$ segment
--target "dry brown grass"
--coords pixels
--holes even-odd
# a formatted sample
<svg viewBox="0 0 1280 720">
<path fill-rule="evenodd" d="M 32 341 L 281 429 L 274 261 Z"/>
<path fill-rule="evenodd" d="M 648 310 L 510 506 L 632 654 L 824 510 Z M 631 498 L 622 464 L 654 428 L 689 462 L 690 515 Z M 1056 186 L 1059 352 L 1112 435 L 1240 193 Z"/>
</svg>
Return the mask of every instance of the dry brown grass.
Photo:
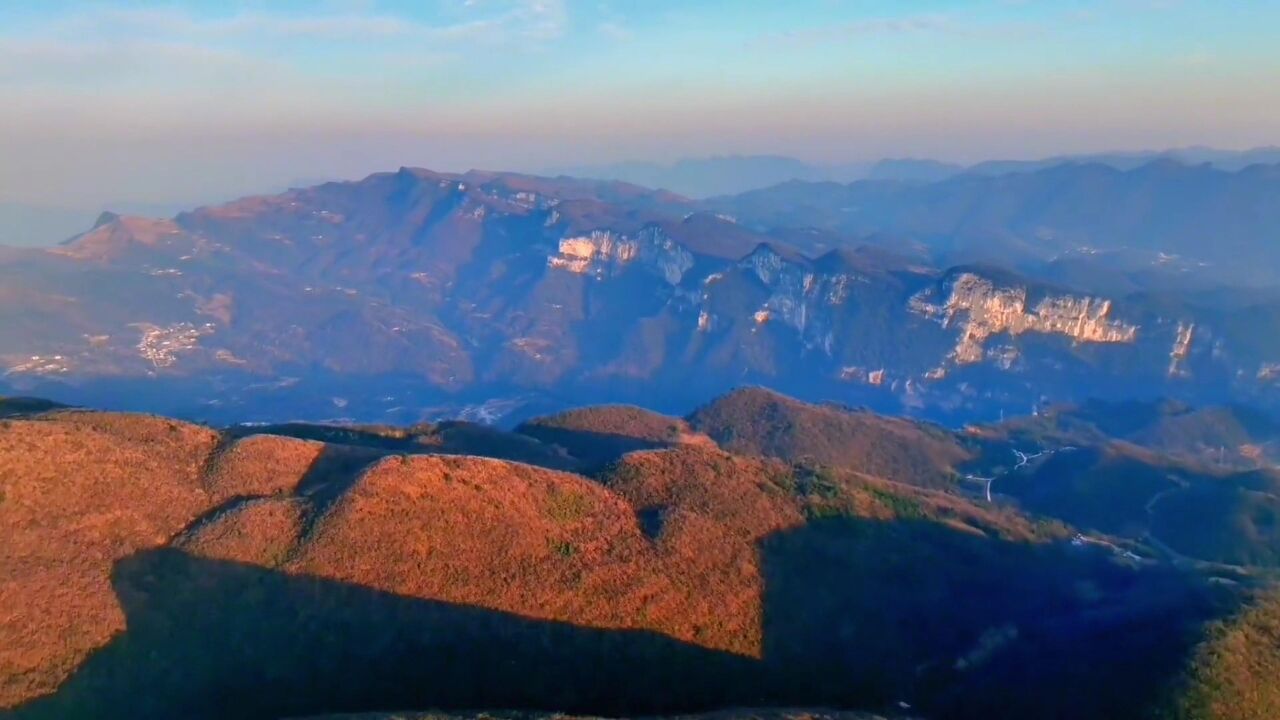
<svg viewBox="0 0 1280 720">
<path fill-rule="evenodd" d="M 777 457 L 792 462 L 809 461 L 860 472 L 904 483 L 925 486 L 946 486 L 955 477 L 955 466 L 971 456 L 950 434 L 936 428 L 907 420 L 829 406 L 808 404 L 761 388 L 745 388 L 721 397 L 690 415 L 690 426 L 706 434 L 729 452 Z"/>
<path fill-rule="evenodd" d="M 760 542 L 776 533 L 803 526 L 816 510 L 887 520 L 899 518 L 932 519 L 972 535 L 1036 540 L 1032 526 L 946 495 L 845 472 L 831 476 L 832 489 L 807 489 L 798 473 L 808 472 L 775 460 L 735 456 L 713 448 L 681 447 L 629 454 L 595 482 L 581 476 L 494 460 L 440 456 L 387 457 L 365 472 L 303 536 L 294 510 L 280 501 L 248 504 L 202 528 L 184 548 L 210 557 L 238 559 L 281 568 L 284 572 L 345 582 L 409 597 L 433 599 L 592 628 L 651 630 L 697 645 L 759 658 L 764 654 L 764 586 Z M 642 516 L 657 512 L 661 526 L 646 533 Z M 294 546 L 283 563 L 274 560 L 285 546 Z M 259 545 L 273 550 L 254 554 Z"/>
<path fill-rule="evenodd" d="M 560 448 L 580 461 L 579 468 L 598 469 L 633 451 L 688 445 L 714 447 L 715 443 L 709 437 L 692 429 L 686 421 L 629 405 L 607 405 L 576 409 L 527 421 L 516 429 L 517 434 L 535 438 L 545 445 Z"/>
<path fill-rule="evenodd" d="M 527 427 L 551 427 L 610 435 L 663 444 L 675 443 L 697 435 L 683 419 L 660 414 L 643 408 L 627 405 L 606 405 L 576 409 L 529 421 Z"/>
<path fill-rule="evenodd" d="M 736 456 L 700 443 L 628 454 L 597 480 L 516 463 L 469 457 L 388 455 L 355 479 L 316 477 L 323 458 L 339 458 L 338 470 L 353 472 L 376 455 L 366 450 L 271 436 L 246 437 L 215 454 L 220 436 L 204 428 L 150 417 L 71 412 L 6 423 L 0 453 L 7 469 L 0 518 L 12 539 L 0 566 L 4 607 L 11 608 L 0 656 L 3 705 L 49 691 L 89 653 L 122 629 L 122 618 L 108 580 L 112 564 L 129 553 L 169 542 L 195 554 L 343 581 L 411 597 L 436 599 L 591 627 L 649 629 L 701 646 L 757 657 L 761 654 L 762 585 L 757 542 L 771 533 L 802 525 L 815 512 L 888 519 L 917 512 L 971 531 L 1029 538 L 1035 534 L 1013 521 L 941 493 L 929 493 L 843 471 L 819 481 L 776 459 Z M 334 494 L 330 505 L 299 494 L 304 480 Z M 654 432 L 677 438 L 686 428 L 667 419 Z"/>
<path fill-rule="evenodd" d="M 200 482 L 201 471 L 219 436 L 206 428 L 153 417 L 104 413 L 58 412 L 35 419 L 0 421 L 0 534 L 4 539 L 0 559 L 0 707 L 54 689 L 88 654 L 123 629 L 123 618 L 108 577 L 114 562 L 138 550 L 162 545 L 207 506 L 209 499 Z"/>
<path fill-rule="evenodd" d="M 234 497 L 247 496 L 264 496 L 294 491 L 299 483 L 324 450 L 324 443 L 267 435 L 254 435 L 236 441 L 216 458 L 205 481 L 209 494 L 219 503 Z"/>
<path fill-rule="evenodd" d="M 370 470 L 327 512 L 286 570 L 360 584 L 408 596 L 438 599 L 545 619 L 566 620 L 588 627 L 653 629 L 710 647 L 758 653 L 758 643 L 745 642 L 738 632 L 705 633 L 725 606 L 690 611 L 694 598 L 708 594 L 707 582 L 731 585 L 750 596 L 756 613 L 744 618 L 732 612 L 727 623 L 736 630 L 758 623 L 758 582 L 747 588 L 725 577 L 739 574 L 729 567 L 708 579 L 655 545 L 639 528 L 634 508 L 624 498 L 581 476 L 493 460 L 439 456 L 389 457 Z"/>
<path fill-rule="evenodd" d="M 304 502 L 294 498 L 268 497 L 241 502 L 200 524 L 174 541 L 175 546 L 204 557 L 249 563 L 266 567 L 277 567 L 287 560 L 297 543 L 308 508 Z"/>
<path fill-rule="evenodd" d="M 628 500 L 636 509 L 664 508 L 716 519 L 727 530 L 750 542 L 768 533 L 799 524 L 804 520 L 797 499 L 783 486 L 793 471 L 788 465 L 776 460 L 737 456 L 713 448 L 683 447 L 669 450 L 639 452 L 628 455 L 604 475 L 604 481 L 612 490 Z"/>
<path fill-rule="evenodd" d="M 380 592 L 392 597 L 498 611 L 502 617 L 554 621 L 585 629 L 650 631 L 695 646 L 755 658 L 794 688 L 830 670 L 806 653 L 823 646 L 826 623 L 853 629 L 887 668 L 908 668 L 934 653 L 933 641 L 902 630 L 904 623 L 933 622 L 961 649 L 989 622 L 941 599 L 955 588 L 986 594 L 1017 612 L 1076 601 L 1072 583 L 1093 571 L 1038 541 L 1066 537 L 1067 528 L 1034 523 L 1011 511 L 980 507 L 944 492 L 913 487 L 843 468 L 732 454 L 707 445 L 687 444 L 628 453 L 593 478 L 501 460 L 445 455 L 385 455 L 385 450 L 251 436 L 216 453 L 221 437 L 204 428 L 147 417 L 86 413 L 56 413 L 0 426 L 0 462 L 4 463 L 0 527 L 15 540 L 0 559 L 0 674 L 0 707 L 52 691 L 91 653 L 125 628 L 110 580 L 112 569 L 126 554 L 170 543 L 190 556 L 247 563 L 271 570 L 267 577 Z M 1025 591 L 1001 594 L 1006 577 L 1020 577 Z M 843 686 L 828 698 L 865 697 Z M 895 682 L 910 683 L 910 671 L 895 672 Z M 130 660 L 128 642 L 112 644 Z"/>
</svg>

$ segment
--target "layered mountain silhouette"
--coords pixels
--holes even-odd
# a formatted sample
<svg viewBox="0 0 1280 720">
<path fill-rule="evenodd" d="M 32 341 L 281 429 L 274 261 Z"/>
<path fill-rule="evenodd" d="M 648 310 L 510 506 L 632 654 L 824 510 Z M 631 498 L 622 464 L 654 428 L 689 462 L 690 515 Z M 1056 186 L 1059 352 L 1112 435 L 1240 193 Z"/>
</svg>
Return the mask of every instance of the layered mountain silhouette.
<svg viewBox="0 0 1280 720">
<path fill-rule="evenodd" d="M 1266 239 L 1274 236 L 1280 209 L 1270 199 L 1280 181 L 1280 165 L 1262 163 L 1228 171 L 1207 164 L 1189 165 L 1168 158 L 1121 168 L 1101 162 L 1072 162 L 1001 172 L 974 172 L 931 183 L 854 182 L 849 184 L 792 182 L 713 201 L 712 205 L 751 226 L 799 225 L 862 236 L 880 233 L 920 239 L 938 247 L 950 261 L 982 261 L 1030 267 L 1037 263 L 1079 261 L 1078 255 L 1102 255 L 1131 274 L 1150 274 L 1152 265 L 1178 270 L 1183 286 L 1198 284 L 1197 275 L 1240 284 L 1275 284 L 1276 247 Z"/>
<path fill-rule="evenodd" d="M 1124 171 L 1100 165 L 1063 165 L 1026 173 L 962 176 L 934 183 L 791 184 L 704 203 L 623 183 L 484 172 L 445 174 L 412 168 L 193 210 L 166 221 L 104 214 L 95 227 L 57 249 L 0 251 L 0 356 L 7 393 L 223 422 L 340 419 L 403 423 L 448 416 L 513 421 L 585 403 L 626 402 L 677 412 L 744 383 L 756 383 L 811 400 L 831 400 L 958 423 L 1091 398 L 1176 398 L 1199 406 L 1232 402 L 1275 408 L 1280 384 L 1280 299 L 1270 290 L 1225 289 L 1212 278 L 1264 275 L 1280 265 L 1267 234 L 1276 223 L 1276 166 L 1252 166 L 1235 172 L 1163 161 Z"/>
<path fill-rule="evenodd" d="M 919 158 L 891 158 L 874 162 L 818 165 L 783 156 L 721 156 L 682 159 L 672 163 L 632 162 L 563 169 L 567 175 L 622 181 L 650 187 L 659 187 L 697 198 L 735 194 L 796 180 L 842 182 L 861 180 L 883 180 L 913 182 L 934 182 L 965 174 L 989 176 L 1041 170 L 1066 164 L 1093 163 L 1127 171 L 1160 159 L 1190 165 L 1206 164 L 1227 171 L 1236 171 L 1252 165 L 1280 163 L 1280 147 L 1263 147 L 1240 151 L 1219 150 L 1205 147 L 1190 147 L 1162 151 L 1105 153 L 1053 157 L 1036 160 L 988 161 L 969 165 Z"/>
</svg>

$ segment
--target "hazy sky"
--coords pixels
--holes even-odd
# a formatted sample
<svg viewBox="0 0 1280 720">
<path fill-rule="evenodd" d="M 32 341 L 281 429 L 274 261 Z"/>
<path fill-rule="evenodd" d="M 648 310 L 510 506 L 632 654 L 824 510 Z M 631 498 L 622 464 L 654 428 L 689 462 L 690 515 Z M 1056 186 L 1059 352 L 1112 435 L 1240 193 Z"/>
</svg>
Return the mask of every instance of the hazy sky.
<svg viewBox="0 0 1280 720">
<path fill-rule="evenodd" d="M 114 201 L 179 202 L 216 199 L 315 178 L 352 177 L 405 165 L 531 169 L 638 158 L 663 161 L 719 153 L 779 153 L 819 162 L 845 162 L 889 156 L 926 156 L 955 160 L 1028 157 L 1096 150 L 1161 148 L 1193 144 L 1238 147 L 1280 143 L 1280 0 L 689 0 L 262 0 L 164 2 L 0 1 L 0 201 L 95 207 Z"/>
</svg>

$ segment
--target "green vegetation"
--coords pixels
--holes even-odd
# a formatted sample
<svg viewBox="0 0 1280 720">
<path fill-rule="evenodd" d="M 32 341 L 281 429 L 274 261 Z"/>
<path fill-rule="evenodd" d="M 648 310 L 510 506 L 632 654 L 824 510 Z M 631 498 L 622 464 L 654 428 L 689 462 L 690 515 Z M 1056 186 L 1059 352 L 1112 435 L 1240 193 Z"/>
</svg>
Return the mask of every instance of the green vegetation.
<svg viewBox="0 0 1280 720">
<path fill-rule="evenodd" d="M 795 493 L 803 497 L 816 498 L 822 500 L 835 500 L 843 495 L 843 487 L 831 469 L 818 465 L 796 465 L 789 484 Z"/>
<path fill-rule="evenodd" d="M 874 488 L 868 488 L 871 495 L 881 504 L 890 509 L 897 519 L 924 519 L 929 516 L 920 502 L 916 499 Z"/>
<path fill-rule="evenodd" d="M 552 540 L 550 546 L 552 551 L 556 554 L 564 558 L 570 558 L 577 554 L 577 548 L 570 542 L 566 540 Z"/>
<path fill-rule="evenodd" d="M 591 506 L 590 500 L 578 491 L 556 489 L 552 490 L 549 494 L 547 502 L 547 515 L 558 523 L 565 524 L 574 522 L 582 518 L 589 510 Z"/>
</svg>

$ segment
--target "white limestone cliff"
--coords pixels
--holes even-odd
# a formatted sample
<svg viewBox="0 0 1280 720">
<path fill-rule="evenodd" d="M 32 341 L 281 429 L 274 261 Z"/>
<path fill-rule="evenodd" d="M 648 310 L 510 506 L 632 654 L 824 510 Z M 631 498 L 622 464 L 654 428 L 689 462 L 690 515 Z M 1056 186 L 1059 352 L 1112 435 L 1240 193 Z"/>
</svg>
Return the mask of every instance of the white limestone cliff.
<svg viewBox="0 0 1280 720">
<path fill-rule="evenodd" d="M 1194 335 L 1195 323 L 1185 323 L 1179 322 L 1175 339 L 1170 354 L 1170 362 L 1167 374 L 1171 377 L 1187 377 L 1190 373 L 1185 366 L 1185 362 L 1189 355 Z"/>
<path fill-rule="evenodd" d="M 693 264 L 692 254 L 656 227 L 649 227 L 631 237 L 609 231 L 594 231 L 589 234 L 562 238 L 559 242 L 557 254 L 548 257 L 549 267 L 577 274 L 589 275 L 601 279 L 615 275 L 628 265 L 637 263 L 658 275 L 671 285 L 677 285 Z"/>
<path fill-rule="evenodd" d="M 1136 339 L 1138 326 L 1110 319 L 1112 305 L 1110 300 L 1085 296 L 1063 295 L 1045 297 L 1028 310 L 1027 289 L 1022 287 L 997 287 L 992 282 L 973 273 L 962 273 L 948 284 L 945 300 L 932 303 L 933 288 L 910 298 L 909 309 L 918 314 L 938 321 L 945 327 L 959 329 L 956 345 L 948 357 L 957 365 L 980 363 L 986 356 L 986 341 L 993 336 L 1004 333 L 1014 336 L 1030 332 L 1068 336 L 1077 342 L 1100 343 L 1130 343 Z"/>
<path fill-rule="evenodd" d="M 819 349 L 830 356 L 834 343 L 834 315 L 848 299 L 850 286 L 861 279 L 853 275 L 842 273 L 827 274 L 814 272 L 805 264 L 787 259 L 767 245 L 762 245 L 738 263 L 740 267 L 751 271 L 761 283 L 771 291 L 761 310 L 767 316 L 799 332 L 807 348 Z M 756 321 L 760 321 L 758 311 Z"/>
</svg>

